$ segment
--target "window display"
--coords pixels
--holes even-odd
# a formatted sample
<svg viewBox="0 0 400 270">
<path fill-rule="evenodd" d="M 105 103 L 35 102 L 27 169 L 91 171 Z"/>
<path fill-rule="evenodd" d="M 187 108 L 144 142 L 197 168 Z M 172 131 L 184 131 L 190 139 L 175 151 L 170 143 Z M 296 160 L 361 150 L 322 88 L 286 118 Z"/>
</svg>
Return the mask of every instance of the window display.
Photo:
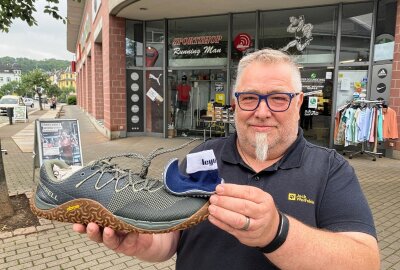
<svg viewBox="0 0 400 270">
<path fill-rule="evenodd" d="M 226 72 L 221 70 L 199 69 L 195 70 L 176 70 L 169 72 L 168 81 L 170 93 L 170 121 L 169 126 L 176 128 L 178 136 L 186 136 L 190 133 L 194 134 L 203 132 L 206 125 L 211 123 L 206 121 L 215 121 L 215 114 L 214 107 L 221 107 L 227 104 L 225 98 L 227 93 L 226 84 Z"/>
</svg>

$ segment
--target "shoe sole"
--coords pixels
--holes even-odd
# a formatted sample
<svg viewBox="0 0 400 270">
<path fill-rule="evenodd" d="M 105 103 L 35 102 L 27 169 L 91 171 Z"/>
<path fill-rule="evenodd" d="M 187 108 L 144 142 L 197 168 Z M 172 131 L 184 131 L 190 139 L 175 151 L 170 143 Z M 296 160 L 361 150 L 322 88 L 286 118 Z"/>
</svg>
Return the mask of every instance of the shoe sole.
<svg viewBox="0 0 400 270">
<path fill-rule="evenodd" d="M 209 202 L 208 202 L 194 214 L 181 223 L 167 229 L 155 230 L 139 228 L 125 222 L 118 218 L 96 201 L 88 199 L 76 199 L 65 203 L 50 210 L 43 210 L 36 207 L 33 196 L 30 200 L 30 206 L 33 213 L 38 216 L 46 219 L 69 223 L 77 223 L 86 225 L 92 221 L 102 227 L 109 227 L 116 231 L 122 231 L 144 233 L 166 233 L 179 230 L 184 230 L 201 222 L 207 218 L 209 214 L 208 211 Z"/>
</svg>

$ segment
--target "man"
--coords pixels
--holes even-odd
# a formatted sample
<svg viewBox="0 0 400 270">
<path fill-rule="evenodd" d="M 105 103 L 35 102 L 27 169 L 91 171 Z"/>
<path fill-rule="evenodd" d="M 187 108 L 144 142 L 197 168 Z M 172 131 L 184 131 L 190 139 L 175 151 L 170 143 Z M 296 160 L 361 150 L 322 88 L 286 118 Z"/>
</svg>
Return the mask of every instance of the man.
<svg viewBox="0 0 400 270">
<path fill-rule="evenodd" d="M 87 234 L 90 239 L 103 243 L 111 249 L 147 261 L 165 261 L 177 252 L 176 269 L 379 269 L 380 262 L 375 230 L 371 213 L 353 170 L 347 162 L 333 150 L 318 147 L 306 142 L 298 126 L 299 112 L 303 99 L 300 74 L 296 64 L 284 53 L 267 48 L 244 57 L 239 63 L 237 80 L 234 88 L 236 100 L 235 115 L 237 134 L 226 138 L 209 141 L 197 147 L 194 151 L 213 149 L 216 156 L 220 175 L 226 183 L 217 186 L 216 193 L 210 197 L 209 220 L 185 231 L 154 235 L 122 234 L 105 227 L 102 235 L 98 226 L 92 223 L 86 226 L 75 224 L 74 231 Z"/>
</svg>

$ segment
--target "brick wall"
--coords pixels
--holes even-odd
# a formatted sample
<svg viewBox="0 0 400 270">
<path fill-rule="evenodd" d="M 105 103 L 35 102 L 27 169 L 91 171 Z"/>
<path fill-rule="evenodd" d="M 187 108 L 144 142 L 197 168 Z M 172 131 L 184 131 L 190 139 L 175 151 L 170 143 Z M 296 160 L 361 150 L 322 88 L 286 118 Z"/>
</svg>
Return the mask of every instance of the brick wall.
<svg viewBox="0 0 400 270">
<path fill-rule="evenodd" d="M 94 101 L 92 104 L 92 112 L 93 116 L 97 119 L 104 119 L 104 106 L 103 83 L 103 75 L 102 44 L 98 43 L 93 43 L 92 48 L 92 58 L 91 56 L 92 62 L 92 100 Z"/>
<path fill-rule="evenodd" d="M 92 66 L 91 57 L 89 56 L 87 56 L 85 63 L 85 69 L 86 67 L 85 74 L 85 82 L 86 86 L 85 93 L 85 107 L 86 111 L 90 114 L 92 114 L 93 110 L 92 106 L 93 102 L 92 95 Z"/>
<path fill-rule="evenodd" d="M 395 42 L 394 55 L 392 71 L 392 78 L 390 95 L 389 106 L 396 111 L 397 117 L 397 124 L 400 131 L 400 1 L 397 1 L 397 16 L 396 21 Z M 397 140 L 394 147 L 395 150 L 400 151 L 400 140 Z"/>
<path fill-rule="evenodd" d="M 103 13 L 103 78 L 104 100 L 104 125 L 110 132 L 121 131 L 126 131 L 126 86 L 125 63 L 125 18 L 119 18 Z"/>
</svg>

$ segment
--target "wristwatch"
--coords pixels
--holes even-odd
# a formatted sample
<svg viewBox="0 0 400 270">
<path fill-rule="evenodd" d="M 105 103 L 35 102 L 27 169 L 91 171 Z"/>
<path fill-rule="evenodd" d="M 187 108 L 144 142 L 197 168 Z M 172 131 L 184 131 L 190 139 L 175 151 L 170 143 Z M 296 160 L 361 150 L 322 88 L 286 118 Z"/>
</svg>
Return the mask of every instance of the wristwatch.
<svg viewBox="0 0 400 270">
<path fill-rule="evenodd" d="M 289 221 L 285 214 L 284 214 L 278 210 L 279 218 L 279 223 L 277 232 L 274 238 L 270 243 L 263 247 L 258 247 L 258 251 L 259 250 L 264 253 L 271 253 L 277 250 L 286 240 L 288 234 L 289 228 Z"/>
</svg>

